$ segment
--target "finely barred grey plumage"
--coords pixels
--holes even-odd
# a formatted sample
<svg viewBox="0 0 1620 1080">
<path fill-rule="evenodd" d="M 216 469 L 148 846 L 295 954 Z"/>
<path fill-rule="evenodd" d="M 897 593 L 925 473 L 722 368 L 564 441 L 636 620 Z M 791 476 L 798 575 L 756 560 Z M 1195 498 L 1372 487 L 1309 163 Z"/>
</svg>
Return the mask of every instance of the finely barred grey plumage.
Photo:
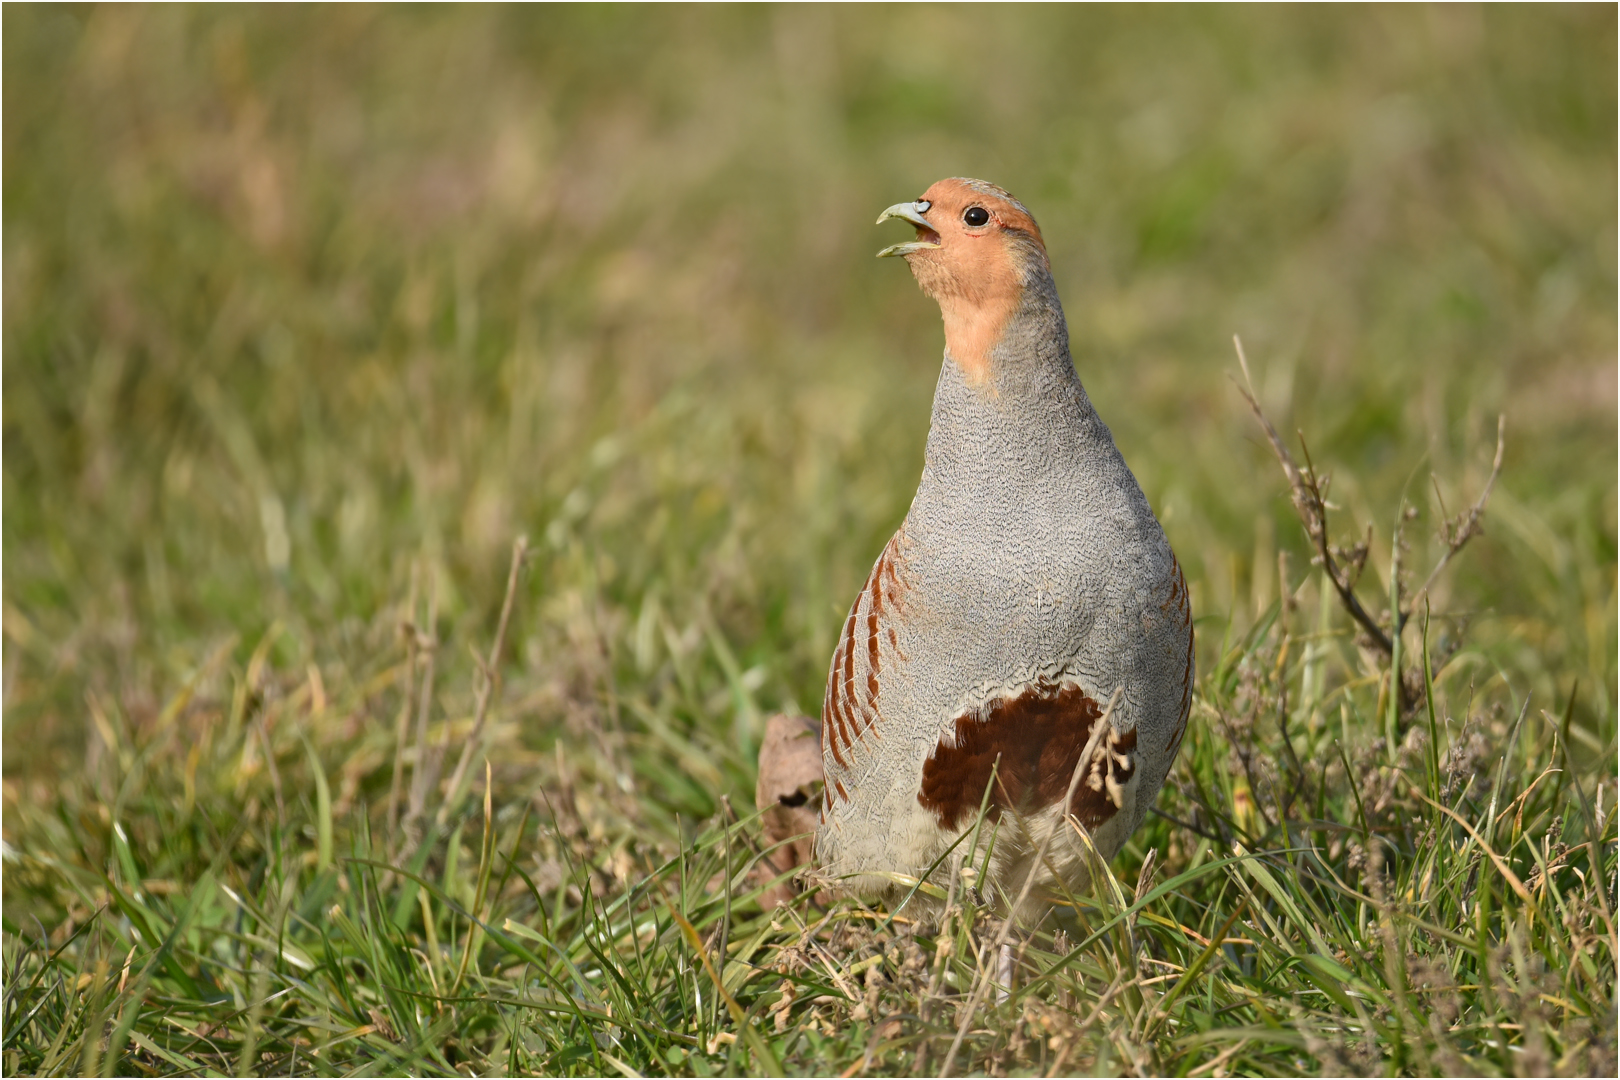
<svg viewBox="0 0 1620 1080">
<path fill-rule="evenodd" d="M 933 406 L 923 474 L 910 510 L 853 605 L 833 661 L 822 719 L 825 796 L 815 852 L 824 872 L 864 895 L 893 895 L 929 867 L 974 820 L 996 761 L 992 810 L 1001 814 L 991 879 L 1016 897 L 1043 833 L 1056 829 L 1045 855 L 1071 885 L 1083 884 L 1088 873 L 1080 841 L 1059 810 L 1095 720 L 1118 690 L 1109 730 L 1099 733 L 1071 806 L 1105 860 L 1111 859 L 1147 813 L 1173 760 L 1185 728 L 1194 676 L 1190 608 L 1183 576 L 1156 517 L 1074 372 L 1064 318 L 1038 229 L 1024 208 L 998 187 L 954 179 L 934 185 L 923 199 L 887 211 L 917 225 L 919 240 L 886 251 L 904 255 L 947 319 L 947 348 Z"/>
</svg>

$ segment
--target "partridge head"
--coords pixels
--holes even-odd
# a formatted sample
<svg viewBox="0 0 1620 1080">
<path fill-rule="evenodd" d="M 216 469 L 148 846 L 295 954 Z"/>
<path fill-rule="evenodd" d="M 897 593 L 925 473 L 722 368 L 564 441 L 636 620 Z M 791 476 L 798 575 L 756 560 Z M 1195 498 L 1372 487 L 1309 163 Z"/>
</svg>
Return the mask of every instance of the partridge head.
<svg viewBox="0 0 1620 1080">
<path fill-rule="evenodd" d="M 938 303 L 945 329 L 945 349 L 919 488 L 904 521 L 879 555 L 846 618 L 830 668 L 820 727 L 824 793 L 814 851 L 827 876 L 858 894 L 896 899 L 921 877 L 948 874 L 954 861 L 989 857 L 989 886 L 1010 901 L 1029 896 L 1023 916 L 1065 887 L 1084 886 L 1097 858 L 1111 859 L 1147 813 L 1178 750 L 1187 719 L 1194 673 L 1190 604 L 1182 572 L 1144 495 L 1083 388 L 1070 356 L 1068 332 L 1040 230 L 1029 210 L 999 186 L 956 177 L 882 213 L 915 226 L 916 236 L 878 253 L 905 259 L 923 292 Z"/>
<path fill-rule="evenodd" d="M 983 382 L 991 351 L 1015 313 L 1030 282 L 1050 278 L 1050 270 L 1040 229 L 1028 211 L 1007 193 L 981 181 L 948 178 L 933 185 L 918 201 L 893 205 L 877 218 L 879 223 L 894 217 L 915 225 L 918 239 L 885 247 L 878 257 L 900 256 L 905 258 L 924 293 L 940 305 L 949 354 L 973 381 Z"/>
</svg>

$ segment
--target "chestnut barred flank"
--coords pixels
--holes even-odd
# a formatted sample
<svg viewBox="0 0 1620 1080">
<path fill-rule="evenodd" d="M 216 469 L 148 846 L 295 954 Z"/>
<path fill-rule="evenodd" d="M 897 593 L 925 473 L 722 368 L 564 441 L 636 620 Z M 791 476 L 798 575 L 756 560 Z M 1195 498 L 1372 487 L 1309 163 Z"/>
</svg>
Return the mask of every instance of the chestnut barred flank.
<svg viewBox="0 0 1620 1080">
<path fill-rule="evenodd" d="M 954 739 L 941 741 L 923 767 L 919 803 L 934 813 L 942 828 L 953 830 L 976 813 L 988 789 L 988 817 L 998 818 L 1004 809 L 1026 814 L 1061 802 L 1096 724 L 1102 721 L 1103 708 L 1076 686 L 1050 687 L 1038 685 L 1012 698 L 993 703 L 984 717 L 962 716 L 954 722 Z M 1103 737 L 1081 777 L 1067 810 L 1089 828 L 1098 827 L 1123 806 L 1122 789 L 1134 779 L 1136 731 L 1110 731 Z"/>
<path fill-rule="evenodd" d="M 891 613 L 899 613 L 905 590 L 898 573 L 897 536 L 886 545 L 847 618 L 834 657 L 823 706 L 823 748 L 841 767 L 850 764 L 845 755 L 852 755 L 857 741 L 864 744 L 869 733 L 876 739 L 882 736 L 877 729 L 879 680 L 885 646 L 893 659 L 904 662 L 907 658 L 899 648 L 897 632 L 889 622 Z"/>
</svg>

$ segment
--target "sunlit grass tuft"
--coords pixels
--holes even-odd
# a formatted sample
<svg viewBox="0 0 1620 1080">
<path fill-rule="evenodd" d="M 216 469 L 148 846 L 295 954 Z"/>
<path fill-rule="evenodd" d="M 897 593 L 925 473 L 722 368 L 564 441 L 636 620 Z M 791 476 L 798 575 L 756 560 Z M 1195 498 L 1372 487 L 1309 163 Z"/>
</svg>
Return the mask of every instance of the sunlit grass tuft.
<svg viewBox="0 0 1620 1080">
<path fill-rule="evenodd" d="M 1033 935 L 1004 937 L 994 901 L 951 873 L 944 917 L 928 925 L 853 902 L 761 912 L 757 821 L 726 806 L 708 820 L 676 819 L 618 782 L 674 720 L 647 713 L 642 740 L 611 732 L 559 742 L 555 760 L 515 761 L 498 749 L 470 799 L 417 847 L 404 822 L 391 836 L 346 778 L 358 773 L 375 792 L 388 773 L 387 738 L 323 724 L 316 692 L 338 716 L 399 685 L 400 669 L 385 667 L 369 682 L 317 691 L 312 676 L 259 664 L 232 741 L 140 735 L 111 717 L 113 801 L 12 809 L 6 890 L 62 907 L 57 926 L 7 924 L 4 1059 L 8 1072 L 579 1073 L 977 1072 L 1602 1074 L 1614 1068 L 1615 783 L 1565 768 L 1564 701 L 1544 710 L 1495 679 L 1469 688 L 1430 679 L 1393 752 L 1379 737 L 1377 671 L 1365 676 L 1333 602 L 1323 616 L 1313 577 L 1226 647 L 1199 685 L 1190 732 L 1156 817 L 1107 876 Z M 1011 995 L 989 994 L 999 940 L 1016 942 L 1017 973 Z M 715 646 L 695 663 L 699 683 L 724 688 L 727 668 Z M 453 748 L 471 722 L 446 727 Z"/>
</svg>

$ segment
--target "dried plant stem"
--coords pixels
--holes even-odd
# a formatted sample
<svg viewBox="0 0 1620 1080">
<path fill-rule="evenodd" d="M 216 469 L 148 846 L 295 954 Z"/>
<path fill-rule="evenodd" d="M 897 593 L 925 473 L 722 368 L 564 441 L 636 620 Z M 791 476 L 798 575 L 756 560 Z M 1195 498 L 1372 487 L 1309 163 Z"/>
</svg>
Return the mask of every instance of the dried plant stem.
<svg viewBox="0 0 1620 1080">
<path fill-rule="evenodd" d="M 1240 338 L 1234 334 L 1233 340 L 1244 376 L 1244 384 L 1239 389 L 1264 431 L 1289 483 L 1294 506 L 1344 607 L 1386 656 L 1393 655 L 1393 643 L 1390 637 L 1366 611 L 1353 591 L 1354 583 L 1332 555 L 1326 520 L 1326 506 L 1314 468 L 1306 450 L 1306 469 L 1302 471 L 1295 463 L 1274 427 L 1263 413 L 1255 394 Z"/>
<path fill-rule="evenodd" d="M 1360 564 L 1351 572 L 1334 557 L 1328 529 L 1326 500 L 1302 433 L 1300 439 L 1306 467 L 1298 467 L 1257 400 L 1240 337 L 1234 334 L 1233 341 L 1244 377 L 1238 388 L 1264 432 L 1289 483 L 1293 504 L 1322 566 L 1345 609 L 1375 647 L 1399 669 L 1400 663 L 1399 636 L 1415 610 L 1416 597 L 1425 595 L 1454 556 L 1479 532 L 1487 503 L 1502 467 L 1505 450 L 1505 414 L 1498 417 L 1496 448 L 1491 472 L 1480 494 L 1468 511 L 1443 525 L 1439 533 L 1447 548 L 1409 604 L 1400 606 L 1398 573 L 1391 567 L 1391 630 L 1386 631 L 1367 611 L 1354 592 Z M 1392 677 L 1402 711 L 1416 703 L 1398 669 Z M 1395 537 L 1395 558 L 1398 559 L 1399 536 Z"/>
<path fill-rule="evenodd" d="M 1453 556 L 1475 535 L 1482 531 L 1481 522 L 1493 487 L 1502 469 L 1505 450 L 1505 415 L 1498 415 L 1496 447 L 1491 471 L 1475 503 L 1446 530 L 1447 549 L 1418 590 L 1418 596 L 1425 595 Z"/>
<path fill-rule="evenodd" d="M 437 814 L 437 823 L 443 827 L 459 799 L 461 786 L 475 749 L 481 741 L 491 705 L 499 686 L 498 669 L 514 604 L 520 572 L 528 551 L 528 536 L 520 535 L 514 542 L 505 593 L 494 641 L 487 658 L 480 660 L 481 678 L 475 691 L 475 718 L 451 778 L 446 796 Z"/>
</svg>

